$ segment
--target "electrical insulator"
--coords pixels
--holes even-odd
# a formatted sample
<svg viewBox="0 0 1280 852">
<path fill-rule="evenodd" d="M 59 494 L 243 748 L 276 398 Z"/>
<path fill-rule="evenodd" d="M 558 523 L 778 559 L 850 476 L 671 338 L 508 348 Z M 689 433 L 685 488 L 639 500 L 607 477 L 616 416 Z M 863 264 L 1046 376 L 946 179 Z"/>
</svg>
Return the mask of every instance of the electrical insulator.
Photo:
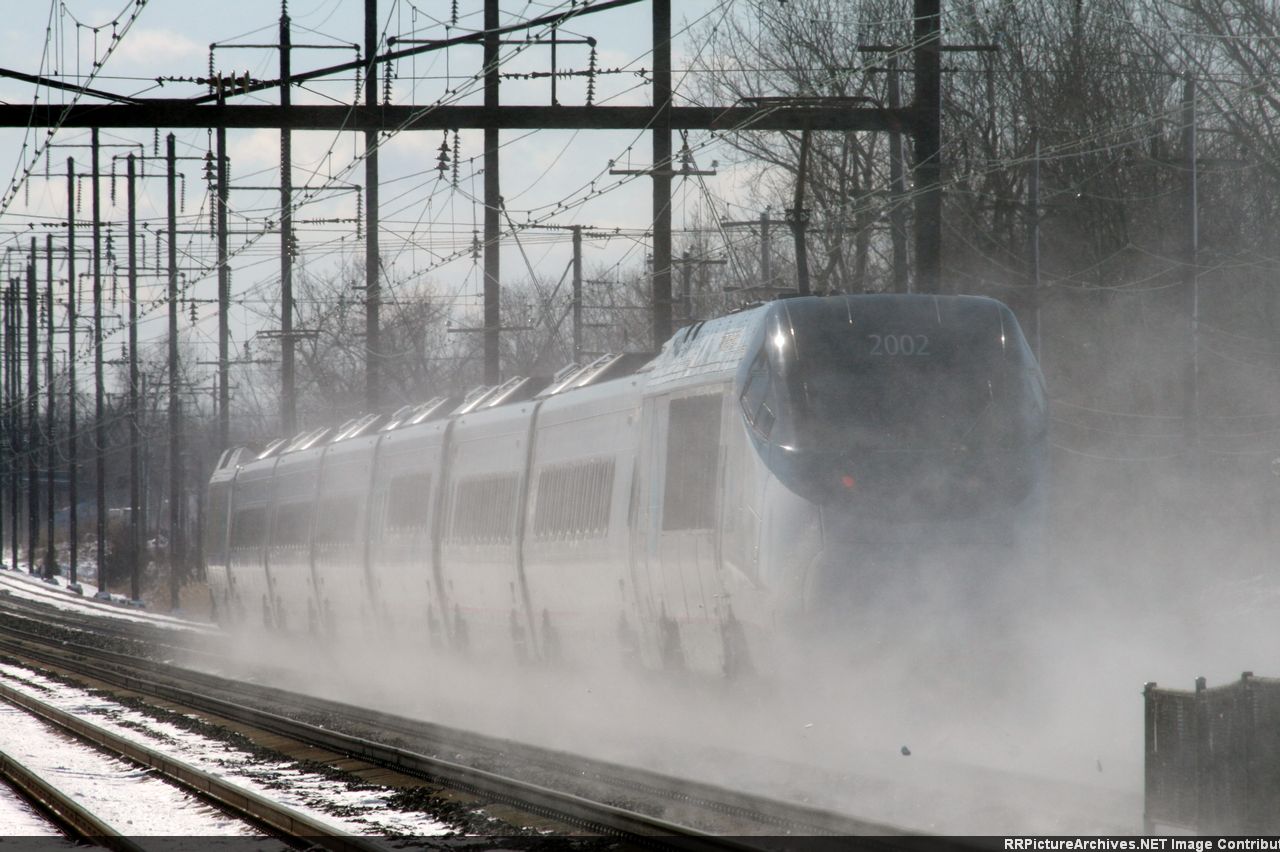
<svg viewBox="0 0 1280 852">
<path fill-rule="evenodd" d="M 190 321 L 193 326 L 198 322 L 197 303 L 192 299 L 189 305 L 189 309 Z"/>
<path fill-rule="evenodd" d="M 109 181 L 109 200 L 111 205 L 115 207 L 116 200 L 117 161 L 112 157 L 111 165 L 111 169 Z"/>
<path fill-rule="evenodd" d="M 437 168 L 442 180 L 449 167 L 450 159 L 450 155 L 447 129 L 444 133 L 444 138 L 438 150 L 438 159 Z"/>
<path fill-rule="evenodd" d="M 592 106 L 595 93 L 595 88 L 598 56 L 595 44 L 593 43 L 590 51 L 587 75 L 588 79 L 586 101 L 586 106 Z"/>
<path fill-rule="evenodd" d="M 459 184 L 460 141 L 460 135 L 459 130 L 454 129 L 453 134 L 453 150 L 452 173 L 452 186 L 456 189 Z"/>
</svg>

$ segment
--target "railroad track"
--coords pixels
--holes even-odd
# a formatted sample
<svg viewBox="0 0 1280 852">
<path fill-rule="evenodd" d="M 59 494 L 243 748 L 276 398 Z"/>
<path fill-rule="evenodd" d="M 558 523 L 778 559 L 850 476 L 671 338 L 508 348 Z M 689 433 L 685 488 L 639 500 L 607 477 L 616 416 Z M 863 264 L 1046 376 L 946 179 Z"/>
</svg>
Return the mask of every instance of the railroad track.
<svg viewBox="0 0 1280 852">
<path fill-rule="evenodd" d="M 184 791 L 189 796 L 256 829 L 261 829 L 291 845 L 305 848 L 316 846 L 346 852 L 371 852 L 382 847 L 370 839 L 360 837 L 312 815 L 287 806 L 153 748 L 92 723 L 25 692 L 0 683 L 0 699 L 115 758 L 133 763 L 148 770 L 150 780 L 158 777 Z M 10 783 L 52 815 L 75 836 L 118 850 L 139 850 L 143 848 L 118 825 L 94 812 L 93 808 L 46 776 L 0 751 L 0 772 Z"/>
<path fill-rule="evenodd" d="M 677 838 L 710 848 L 741 847 L 743 843 L 717 839 L 710 834 L 757 835 L 802 834 L 904 836 L 901 830 L 831 812 L 757 797 L 717 787 L 546 750 L 207 674 L 83 645 L 64 635 L 54 637 L 55 647 L 23 625 L 4 619 L 7 636 L 0 640 L 0 650 L 182 706 L 264 732 L 457 791 L 474 801 L 498 805 L 502 813 L 527 815 L 524 819 L 550 821 L 560 829 L 631 838 Z M 87 623 L 74 630 L 80 633 L 93 628 Z"/>
</svg>

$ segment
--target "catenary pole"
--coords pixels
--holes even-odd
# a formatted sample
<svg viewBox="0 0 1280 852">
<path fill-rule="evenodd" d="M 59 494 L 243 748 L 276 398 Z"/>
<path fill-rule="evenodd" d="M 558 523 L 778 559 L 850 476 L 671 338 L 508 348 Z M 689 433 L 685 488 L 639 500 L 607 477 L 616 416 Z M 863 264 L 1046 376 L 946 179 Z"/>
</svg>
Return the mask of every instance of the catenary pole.
<svg viewBox="0 0 1280 852">
<path fill-rule="evenodd" d="M 55 347 L 54 330 L 54 277 L 53 234 L 46 234 L 45 248 L 46 264 L 46 283 L 44 310 L 46 325 L 46 362 L 45 367 L 46 395 L 45 456 L 46 478 L 46 543 L 43 574 L 46 579 L 52 578 L 57 570 L 55 535 L 55 500 L 56 489 L 55 470 L 57 454 L 55 413 L 54 352 Z"/>
<path fill-rule="evenodd" d="M 915 101 L 913 107 L 915 115 L 915 162 L 916 184 L 915 221 L 917 292 L 936 293 L 941 289 L 942 155 L 941 124 L 941 21 L 940 0 L 914 0 Z"/>
<path fill-rule="evenodd" d="M 106 441 L 102 298 L 102 261 L 100 241 L 101 220 L 100 199 L 99 132 L 95 127 L 91 133 L 92 159 L 92 188 L 93 296 L 93 323 L 95 395 L 94 449 L 96 477 L 96 557 L 99 575 L 98 580 L 100 588 L 107 589 L 106 542 L 107 507 L 106 502 Z"/>
<path fill-rule="evenodd" d="M 671 70 L 671 0 L 652 0 L 651 7 L 653 50 L 653 104 L 656 112 L 652 133 L 652 170 L 653 270 L 652 293 L 653 306 L 652 349 L 657 352 L 672 333 L 672 302 L 671 175 L 672 171 L 671 138 L 672 75 Z"/>
<path fill-rule="evenodd" d="M 284 126 L 280 132 L 280 194 L 281 216 L 280 270 L 281 278 L 281 433 L 290 437 L 297 431 L 295 381 L 295 343 L 293 325 L 293 263 L 294 243 L 292 205 L 292 133 L 290 128 Z M 288 111 L 291 106 L 291 47 L 290 20 L 283 7 L 279 27 L 279 57 L 281 78 L 280 101 L 282 111 Z"/>
<path fill-rule="evenodd" d="M 485 127 L 484 132 L 484 233 L 483 256 L 484 276 L 483 299 L 484 304 L 483 341 L 485 383 L 493 385 L 501 380 L 499 338 L 501 321 L 500 302 L 501 265 L 500 260 L 500 209 L 502 204 L 500 184 L 500 130 L 496 127 Z M 484 106 L 496 110 L 499 106 L 499 44 L 498 27 L 499 15 L 498 0 L 485 0 L 483 21 L 485 32 L 483 44 L 484 82 Z"/>
<path fill-rule="evenodd" d="M 127 157 L 127 213 L 128 221 L 127 252 L 128 256 L 129 348 L 129 369 L 130 493 L 129 543 L 131 567 L 131 600 L 140 599 L 140 564 L 144 559 L 141 526 L 141 472 L 140 457 L 142 440 L 141 436 L 138 362 L 137 358 L 138 338 L 137 267 L 136 164 L 134 154 Z"/>
<path fill-rule="evenodd" d="M 66 314 L 67 326 L 68 416 L 67 432 L 68 438 L 68 505 L 69 587 L 78 588 L 78 558 L 79 536 L 78 511 L 78 453 L 79 441 L 77 417 L 76 340 L 77 308 L 77 272 L 75 238 L 75 201 L 76 179 L 73 157 L 67 159 L 67 222 L 68 278 Z"/>
<path fill-rule="evenodd" d="M 169 334 L 168 341 L 169 418 L 169 548 L 170 604 L 172 610 L 179 607 L 179 581 L 184 555 L 184 540 L 181 518 L 183 495 L 181 420 L 179 385 L 178 332 L 178 301 L 176 159 L 176 138 L 171 132 L 167 137 L 167 182 Z"/>
<path fill-rule="evenodd" d="M 26 366 L 27 386 L 26 398 L 27 472 L 27 553 L 28 573 L 35 574 L 38 569 L 37 551 L 39 535 L 39 497 L 38 462 L 40 425 L 39 420 L 39 344 L 37 266 L 37 239 L 33 236 L 30 240 L 30 251 L 26 284 L 26 348 L 27 362 Z"/>
<path fill-rule="evenodd" d="M 377 410 L 382 404 L 382 351 L 380 325 L 379 193 L 378 130 L 365 130 L 366 270 L 366 405 L 371 410 Z M 365 0 L 364 41 L 364 55 L 367 62 L 365 78 L 365 105 L 371 112 L 377 105 L 379 66 L 377 62 L 378 33 L 377 28 L 377 0 Z"/>
</svg>

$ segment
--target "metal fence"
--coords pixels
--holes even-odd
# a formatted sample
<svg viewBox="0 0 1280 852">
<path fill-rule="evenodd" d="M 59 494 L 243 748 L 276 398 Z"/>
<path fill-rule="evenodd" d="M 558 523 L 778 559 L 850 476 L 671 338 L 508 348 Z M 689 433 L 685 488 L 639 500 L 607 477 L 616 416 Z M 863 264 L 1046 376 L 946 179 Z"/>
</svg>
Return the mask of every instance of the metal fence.
<svg viewBox="0 0 1280 852">
<path fill-rule="evenodd" d="M 1238 682 L 1210 689 L 1200 677 L 1193 692 L 1162 689 L 1152 682 L 1145 687 L 1145 800 L 1144 829 L 1150 834 L 1179 828 L 1203 834 L 1280 834 L 1280 679 L 1256 678 L 1246 671 Z"/>
</svg>

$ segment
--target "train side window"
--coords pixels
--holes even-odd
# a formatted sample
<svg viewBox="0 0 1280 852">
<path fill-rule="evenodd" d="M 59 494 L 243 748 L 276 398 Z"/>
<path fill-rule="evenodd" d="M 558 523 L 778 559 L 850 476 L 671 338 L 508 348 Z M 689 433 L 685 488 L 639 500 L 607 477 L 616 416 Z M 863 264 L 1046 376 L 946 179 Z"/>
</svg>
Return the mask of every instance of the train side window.
<svg viewBox="0 0 1280 852">
<path fill-rule="evenodd" d="M 766 351 L 762 348 L 752 363 L 745 386 L 740 397 L 740 403 L 746 420 L 761 436 L 767 439 L 770 435 L 776 418 L 777 402 L 777 383 L 773 379 Z"/>
<path fill-rule="evenodd" d="M 255 507 L 235 512 L 232 523 L 231 544 L 232 548 L 256 547 L 261 545 L 265 526 L 265 511 L 263 507 Z"/>
<path fill-rule="evenodd" d="M 355 543 L 357 536 L 358 507 L 355 497 L 331 497 L 320 501 L 315 534 L 315 540 L 318 545 L 347 545 Z"/>
<path fill-rule="evenodd" d="M 432 477 L 431 472 L 419 472 L 395 477 L 390 482 L 387 508 L 385 514 L 384 528 L 388 530 L 403 531 L 426 528 L 428 523 L 427 510 L 430 500 Z"/>
<path fill-rule="evenodd" d="M 513 538 L 518 476 L 512 474 L 464 479 L 455 488 L 450 515 L 449 540 L 454 543 L 471 544 L 508 544 Z"/>
<path fill-rule="evenodd" d="M 546 467 L 538 472 L 537 491 L 532 530 L 532 536 L 535 541 L 546 541 L 601 537 L 607 534 L 611 503 L 615 460 L 608 458 L 574 462 Z"/>
<path fill-rule="evenodd" d="M 273 514 L 271 540 L 272 547 L 297 547 L 306 543 L 312 506 L 310 502 L 296 502 L 279 505 Z"/>
<path fill-rule="evenodd" d="M 713 527 L 715 520 L 720 431 L 721 397 L 706 395 L 670 401 L 667 441 L 666 473 L 663 500 L 662 530 L 705 529 Z"/>
</svg>

